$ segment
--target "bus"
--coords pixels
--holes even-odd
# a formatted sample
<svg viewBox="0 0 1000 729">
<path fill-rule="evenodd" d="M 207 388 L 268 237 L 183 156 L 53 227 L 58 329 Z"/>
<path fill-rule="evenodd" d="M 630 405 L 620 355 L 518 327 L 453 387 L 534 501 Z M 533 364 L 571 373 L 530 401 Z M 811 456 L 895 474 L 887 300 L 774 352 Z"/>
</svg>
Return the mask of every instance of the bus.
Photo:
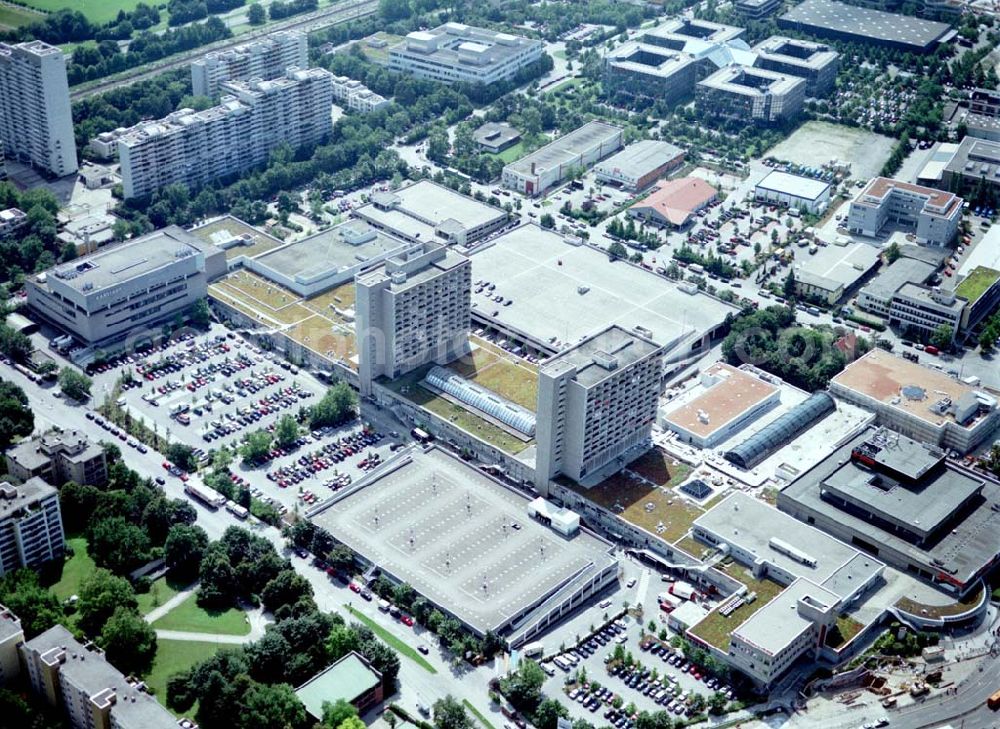
<svg viewBox="0 0 1000 729">
<path fill-rule="evenodd" d="M 1000 706 L 1000 691 L 997 691 L 990 696 L 987 700 L 987 707 L 991 710 L 996 711 Z"/>
<path fill-rule="evenodd" d="M 411 431 L 411 435 L 414 439 L 420 443 L 427 443 L 434 439 L 429 433 L 420 428 L 413 428 Z"/>
<path fill-rule="evenodd" d="M 245 520 L 249 517 L 249 512 L 247 508 L 228 499 L 225 506 L 226 510 L 228 511 L 239 519 Z"/>
</svg>

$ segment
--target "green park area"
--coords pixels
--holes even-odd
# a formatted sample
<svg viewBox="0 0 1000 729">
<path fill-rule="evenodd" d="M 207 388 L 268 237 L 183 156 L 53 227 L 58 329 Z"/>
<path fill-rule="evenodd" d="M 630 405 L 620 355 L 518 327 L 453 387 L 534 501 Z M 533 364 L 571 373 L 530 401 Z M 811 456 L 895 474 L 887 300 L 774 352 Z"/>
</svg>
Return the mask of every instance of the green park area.
<svg viewBox="0 0 1000 729">
<path fill-rule="evenodd" d="M 152 624 L 158 630 L 168 630 L 227 635 L 247 635 L 250 631 L 250 627 L 242 610 L 231 608 L 225 610 L 207 609 L 197 605 L 196 595 L 192 595 Z"/>
<path fill-rule="evenodd" d="M 147 685 L 152 689 L 160 703 L 166 705 L 166 688 L 168 679 L 174 674 L 185 671 L 194 665 L 214 655 L 222 646 L 214 643 L 204 642 L 168 640 L 160 639 L 157 643 L 157 653 L 151 670 L 145 678 Z M 193 717 L 196 707 L 192 707 L 185 715 Z"/>
<path fill-rule="evenodd" d="M 41 15 L 26 9 L 11 5 L 0 5 L 0 27 L 13 28 L 18 28 L 31 23 L 42 19 Z"/>
<path fill-rule="evenodd" d="M 153 582 L 150 587 L 149 591 L 136 595 L 140 613 L 144 615 L 163 605 L 176 595 L 176 594 L 186 586 L 176 582 L 168 577 L 161 577 Z"/>
<path fill-rule="evenodd" d="M 143 0 L 24 0 L 25 5 L 46 12 L 53 12 L 63 9 L 67 9 L 79 11 L 93 23 L 101 24 L 115 19 L 120 10 L 131 11 Z"/>
<path fill-rule="evenodd" d="M 59 580 L 51 586 L 51 590 L 62 602 L 74 595 L 78 595 L 82 582 L 95 571 L 96 565 L 88 553 L 86 539 L 80 536 L 66 538 L 67 544 L 73 551 L 73 556 L 65 561 Z"/>
</svg>

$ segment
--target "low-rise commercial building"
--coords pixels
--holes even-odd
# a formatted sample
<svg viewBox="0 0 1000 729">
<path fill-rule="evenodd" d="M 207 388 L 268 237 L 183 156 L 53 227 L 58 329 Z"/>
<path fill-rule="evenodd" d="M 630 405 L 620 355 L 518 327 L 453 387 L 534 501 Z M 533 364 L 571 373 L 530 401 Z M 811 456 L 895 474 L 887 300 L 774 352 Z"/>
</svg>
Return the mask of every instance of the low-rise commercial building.
<svg viewBox="0 0 1000 729">
<path fill-rule="evenodd" d="M 809 97 L 818 97 L 827 95 L 833 88 L 840 64 L 840 55 L 828 45 L 816 42 L 779 36 L 772 36 L 753 47 L 753 51 L 757 56 L 756 66 L 765 69 L 806 79 L 805 95 Z"/>
<path fill-rule="evenodd" d="M 814 214 L 820 213 L 829 205 L 830 193 L 830 184 L 824 181 L 795 175 L 772 169 L 755 187 L 755 200 L 785 206 Z"/>
<path fill-rule="evenodd" d="M 57 431 L 49 431 L 37 438 L 28 439 L 13 446 L 5 453 L 7 472 L 14 478 L 23 482 L 35 477 L 41 478 L 50 484 L 59 487 L 70 481 L 82 485 L 103 486 L 107 480 L 106 456 L 101 446 L 90 442 L 85 434 L 75 429 Z"/>
<path fill-rule="evenodd" d="M 968 252 L 954 276 L 956 295 L 968 301 L 962 326 L 965 331 L 971 330 L 1000 305 L 1000 227 L 992 226 L 973 249 Z"/>
<path fill-rule="evenodd" d="M 59 503 L 58 490 L 38 478 L 32 478 L 18 486 L 5 481 L 0 483 L 0 575 L 22 568 L 37 568 L 47 562 L 62 558 L 65 548 L 65 539 Z"/>
<path fill-rule="evenodd" d="M 473 138 L 477 145 L 485 151 L 493 154 L 497 154 L 517 144 L 521 138 L 520 132 L 506 122 L 486 122 L 473 133 Z"/>
<path fill-rule="evenodd" d="M 661 389 L 662 346 L 618 326 L 611 326 L 546 361 L 539 369 L 536 474 L 536 484 L 542 494 L 547 495 L 549 480 L 561 474 L 579 483 L 613 465 L 615 472 L 647 449 Z"/>
<path fill-rule="evenodd" d="M 19 646 L 19 652 L 31 687 L 45 702 L 61 711 L 73 729 L 179 729 L 197 729 L 196 725 L 185 719 L 179 721 L 152 696 L 143 682 L 125 676 L 107 661 L 103 652 L 92 643 L 80 643 L 66 627 L 57 625 Z"/>
<path fill-rule="evenodd" d="M 5 238 L 11 236 L 27 224 L 27 214 L 17 208 L 10 208 L 0 211 L 0 238 Z"/>
<path fill-rule="evenodd" d="M 860 43 L 884 46 L 906 52 L 925 54 L 933 52 L 940 44 L 949 41 L 955 34 L 948 24 L 895 13 L 891 13 L 830 0 L 805 0 L 778 18 L 778 26 L 817 36 Z"/>
<path fill-rule="evenodd" d="M 208 282 L 224 275 L 227 269 L 224 251 L 205 243 L 177 226 L 171 226 L 121 244 L 104 248 L 97 252 L 57 266 L 26 281 L 27 302 L 31 311 L 89 347 L 111 350 L 124 346 L 129 336 L 137 332 L 148 334 L 185 311 L 193 304 L 206 296 Z"/>
<path fill-rule="evenodd" d="M 382 676 L 365 658 L 355 651 L 351 651 L 302 685 L 295 690 L 296 695 L 314 720 L 319 721 L 323 719 L 323 708 L 326 703 L 335 704 L 341 700 L 348 702 L 358 710 L 359 715 L 364 715 L 367 711 L 381 702 L 384 694 Z"/>
<path fill-rule="evenodd" d="M 945 246 L 951 243 L 958 231 L 964 201 L 956 195 L 932 188 L 906 183 L 886 177 L 875 177 L 867 184 L 850 204 L 847 226 L 852 233 L 872 237 L 879 237 L 888 225 L 896 225 L 914 232 L 918 243 L 936 246 Z"/>
<path fill-rule="evenodd" d="M 890 264 L 860 290 L 857 299 L 858 308 L 888 318 L 893 297 L 907 283 L 922 285 L 937 271 L 937 266 L 929 262 L 903 256 Z"/>
<path fill-rule="evenodd" d="M 677 147 L 664 141 L 652 140 L 641 140 L 630 145 L 621 151 L 595 165 L 594 171 L 598 181 L 609 183 L 632 192 L 643 190 L 658 179 L 681 165 L 685 157 L 684 151 Z"/>
<path fill-rule="evenodd" d="M 930 287 L 907 282 L 903 284 L 894 294 L 890 304 L 888 320 L 890 326 L 897 327 L 904 331 L 911 330 L 918 331 L 925 337 L 930 337 L 940 326 L 946 326 L 951 330 L 953 339 L 960 330 L 967 302 L 957 296 L 953 290 Z"/>
<path fill-rule="evenodd" d="M 708 116 L 761 124 L 774 124 L 793 119 L 801 113 L 805 97 L 806 81 L 802 78 L 764 69 L 738 65 L 728 65 L 695 84 L 696 104 L 700 112 Z"/>
<path fill-rule="evenodd" d="M 505 187 L 522 193 L 529 197 L 541 195 L 563 182 L 571 171 L 587 168 L 621 148 L 623 141 L 623 131 L 620 127 L 594 120 L 577 129 L 562 136 L 519 160 L 504 167 L 501 180 Z"/>
<path fill-rule="evenodd" d="M 837 397 L 875 412 L 879 423 L 918 441 L 966 453 L 990 437 L 1000 420 L 996 398 L 985 391 L 970 386 L 937 370 L 903 359 L 877 348 L 850 364 L 830 381 L 830 392 Z"/>
<path fill-rule="evenodd" d="M 971 197 L 985 193 L 995 195 L 1000 188 L 1000 141 L 992 141 L 966 136 L 959 144 L 949 161 L 945 164 L 940 183 L 942 189 L 953 190 Z"/>
<path fill-rule="evenodd" d="M 355 209 L 352 214 L 377 229 L 413 243 L 437 240 L 448 244 L 469 245 L 498 231 L 507 224 L 509 217 L 505 211 L 474 199 L 428 180 L 423 180 L 390 192 L 378 192 L 373 194 L 368 204 Z"/>
<path fill-rule="evenodd" d="M 804 297 L 817 299 L 823 303 L 831 305 L 839 301 L 871 271 L 879 264 L 880 250 L 871 244 L 841 241 L 844 245 L 813 246 L 808 255 L 800 255 L 795 258 L 792 269 L 797 294 Z"/>
<path fill-rule="evenodd" d="M 845 443 L 782 490 L 777 497 L 778 508 L 833 535 L 905 572 L 962 597 L 978 587 L 980 578 L 989 572 L 999 559 L 995 536 L 1000 525 L 1000 514 L 991 507 L 1000 495 L 1000 485 L 947 459 L 942 451 L 885 428 L 870 427 Z"/>
<path fill-rule="evenodd" d="M 143 122 L 121 133 L 117 139 L 124 198 L 144 197 L 169 184 L 182 183 L 193 189 L 231 175 L 239 174 L 266 162 L 271 151 L 285 143 L 294 148 L 317 144 L 332 132 L 332 74 L 318 67 L 304 70 L 291 68 L 280 78 L 270 80 L 228 81 L 222 84 L 223 96 L 219 105 L 197 112 L 184 108 L 156 121 Z"/>
<path fill-rule="evenodd" d="M 660 426 L 675 433 L 682 442 L 689 443 L 701 449 L 712 448 L 731 437 L 755 420 L 778 405 L 780 401 L 780 387 L 761 379 L 751 372 L 733 367 L 725 363 L 716 363 L 700 374 L 700 385 L 706 392 L 668 413 L 661 419 Z"/>
<path fill-rule="evenodd" d="M 409 33 L 403 41 L 389 49 L 388 68 L 393 71 L 446 83 L 464 83 L 488 85 L 511 80 L 525 67 L 541 59 L 544 44 L 538 40 L 452 22 L 429 30 L 420 30 Z"/>
<path fill-rule="evenodd" d="M 377 267 L 356 277 L 356 324 L 360 388 L 363 395 L 370 395 L 373 381 L 382 376 L 393 379 L 429 362 L 445 365 L 466 351 L 470 319 L 471 267 L 469 259 L 432 241 L 426 241 L 419 247 L 389 258 Z"/>
<path fill-rule="evenodd" d="M 197 96 L 216 97 L 222 90 L 222 84 L 228 81 L 257 79 L 270 80 L 284 75 L 289 67 L 308 68 L 308 51 L 307 34 L 297 30 L 286 30 L 272 33 L 251 42 L 223 51 L 210 52 L 191 62 L 192 93 Z"/>
<path fill-rule="evenodd" d="M 380 95 L 370 90 L 361 82 L 345 76 L 335 76 L 331 79 L 334 100 L 349 109 L 363 113 L 369 113 L 388 106 L 389 101 Z"/>
<path fill-rule="evenodd" d="M 630 206 L 628 210 L 628 216 L 663 227 L 678 229 L 685 227 L 695 218 L 698 212 L 718 199 L 718 193 L 708 182 L 696 177 L 687 177 L 668 181 L 662 184 L 648 196 Z"/>
</svg>

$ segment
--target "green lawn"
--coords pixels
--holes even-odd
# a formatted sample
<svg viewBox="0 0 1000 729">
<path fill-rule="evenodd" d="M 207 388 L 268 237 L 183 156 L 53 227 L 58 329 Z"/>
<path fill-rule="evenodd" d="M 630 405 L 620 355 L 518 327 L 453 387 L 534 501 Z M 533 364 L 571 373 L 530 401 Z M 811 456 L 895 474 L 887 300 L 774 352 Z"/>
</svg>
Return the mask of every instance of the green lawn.
<svg viewBox="0 0 1000 729">
<path fill-rule="evenodd" d="M 103 23 L 113 20 L 120 10 L 132 11 L 142 0 L 25 0 L 25 4 L 42 11 L 51 12 L 66 8 L 79 11 L 93 23 Z"/>
<path fill-rule="evenodd" d="M 195 594 L 191 596 L 165 615 L 153 623 L 155 629 L 231 635 L 247 635 L 250 631 L 250 627 L 245 618 L 245 612 L 232 608 L 223 611 L 215 610 L 208 610 L 198 606 Z"/>
<path fill-rule="evenodd" d="M 146 683 L 153 690 L 161 704 L 166 705 L 166 686 L 168 678 L 173 674 L 184 671 L 199 662 L 212 656 L 222 648 L 227 647 L 212 643 L 204 642 L 165 640 L 158 640 L 156 657 L 151 671 L 145 678 Z M 185 715 L 193 717 L 196 707 L 192 707 Z"/>
<path fill-rule="evenodd" d="M 469 701 L 467 699 L 463 699 L 463 703 L 469 712 L 472 713 L 485 729 L 495 729 L 494 725 L 486 719 L 486 717 Z"/>
<path fill-rule="evenodd" d="M 78 594 L 82 581 L 96 569 L 96 565 L 87 552 L 87 543 L 84 537 L 67 537 L 67 543 L 74 551 L 74 556 L 65 562 L 60 580 L 51 586 L 51 590 L 60 600 L 64 601 L 73 595 Z"/>
<path fill-rule="evenodd" d="M 384 642 L 390 647 L 413 661 L 432 674 L 437 673 L 436 669 L 415 649 L 395 636 L 378 623 L 374 621 L 364 614 L 349 606 L 345 606 L 354 618 L 368 627 Z"/>
<path fill-rule="evenodd" d="M 964 298 L 971 303 L 976 302 L 1000 277 L 1000 272 L 988 267 L 978 266 L 970 272 L 970 273 L 955 290 L 956 295 Z"/>
<path fill-rule="evenodd" d="M 5 26 L 9 28 L 17 28 L 44 19 L 44 16 L 32 12 L 15 6 L 5 5 L 0 5 L 0 26 Z"/>
<path fill-rule="evenodd" d="M 507 164 L 514 162 L 524 155 L 525 149 L 523 141 L 520 141 L 496 155 L 500 159 Z"/>
<path fill-rule="evenodd" d="M 173 597 L 186 586 L 175 582 L 166 577 L 161 577 L 153 582 L 150 589 L 147 593 L 137 595 L 140 613 L 146 615 L 154 609 L 164 604 Z"/>
</svg>

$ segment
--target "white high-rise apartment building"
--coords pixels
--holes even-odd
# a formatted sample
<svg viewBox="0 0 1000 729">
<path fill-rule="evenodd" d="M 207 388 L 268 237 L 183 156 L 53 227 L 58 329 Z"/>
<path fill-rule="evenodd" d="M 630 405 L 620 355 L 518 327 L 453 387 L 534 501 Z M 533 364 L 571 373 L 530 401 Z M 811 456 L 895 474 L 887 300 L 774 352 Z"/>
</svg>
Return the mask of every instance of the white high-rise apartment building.
<svg viewBox="0 0 1000 729">
<path fill-rule="evenodd" d="M 308 64 L 308 45 L 306 35 L 297 30 L 275 32 L 261 39 L 223 51 L 209 53 L 191 63 L 192 89 L 195 95 L 215 97 L 221 92 L 223 82 L 234 80 L 271 79 L 281 77 L 289 67 L 307 68 Z"/>
<path fill-rule="evenodd" d="M 74 173 L 78 168 L 65 58 L 61 50 L 39 40 L 12 45 L 0 43 L 0 146 L 8 158 L 30 164 L 60 177 Z"/>
<path fill-rule="evenodd" d="M 22 567 L 36 568 L 46 562 L 63 556 L 65 542 L 57 489 L 38 478 L 33 478 L 18 487 L 6 482 L 0 483 L 0 576 Z"/>
<path fill-rule="evenodd" d="M 655 418 L 660 390 L 662 347 L 615 324 L 546 361 L 539 369 L 537 425 L 536 485 L 544 496 L 548 493 L 548 481 L 561 473 L 578 483 L 612 465 L 620 469 L 645 450 L 636 447 L 648 443 Z"/>
<path fill-rule="evenodd" d="M 222 84 L 224 95 L 219 105 L 200 112 L 182 109 L 160 120 L 141 123 L 119 136 L 118 149 L 125 198 L 143 197 L 166 185 L 181 182 L 193 189 L 224 177 L 241 173 L 266 162 L 271 150 L 286 142 L 294 148 L 318 143 L 332 131 L 332 74 L 320 68 L 304 69 L 288 68 L 283 77 L 270 80 L 229 81 Z"/>
<path fill-rule="evenodd" d="M 429 362 L 445 364 L 455 359 L 465 351 L 471 315 L 471 261 L 433 241 L 428 241 L 386 260 L 383 264 L 356 277 L 356 328 L 358 344 L 360 388 L 362 395 L 370 395 L 373 380 L 381 376 L 395 378 Z"/>
</svg>

